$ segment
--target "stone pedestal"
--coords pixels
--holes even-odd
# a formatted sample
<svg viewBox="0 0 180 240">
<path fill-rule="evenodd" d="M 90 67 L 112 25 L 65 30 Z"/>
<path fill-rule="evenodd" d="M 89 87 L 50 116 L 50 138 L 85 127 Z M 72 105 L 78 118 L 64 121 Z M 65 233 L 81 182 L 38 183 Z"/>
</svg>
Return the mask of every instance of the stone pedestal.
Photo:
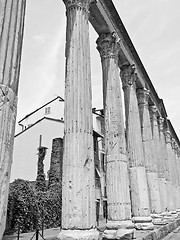
<svg viewBox="0 0 180 240">
<path fill-rule="evenodd" d="M 8 196 L 9 185 L 11 168 L 15 126 L 17 103 L 17 97 L 19 77 L 22 43 L 24 23 L 25 5 L 26 1 L 24 0 L 15 1 L 9 0 L 6 1 L 0 0 L 0 36 L 1 34 L 0 43 L 0 150 L 0 216 L 0 238 L 1 240 L 4 231 L 6 220 L 6 215 Z"/>
<path fill-rule="evenodd" d="M 95 192 L 94 159 L 93 144 L 92 109 L 92 102 L 90 63 L 89 29 L 89 8 L 90 0 L 66 0 L 65 3 L 67 11 L 66 48 L 66 64 L 65 87 L 65 107 L 64 114 L 65 118 L 64 141 L 63 171 L 62 186 L 62 229 L 58 237 L 60 239 L 98 239 L 98 232 L 94 229 L 96 225 Z"/>
<path fill-rule="evenodd" d="M 160 198 L 159 190 L 159 186 L 157 178 L 157 165 L 155 155 L 155 150 L 153 145 L 153 141 L 151 125 L 150 119 L 149 108 L 148 99 L 149 101 L 149 92 L 146 88 L 142 88 L 137 90 L 138 104 L 141 123 L 141 128 L 142 138 L 144 157 L 145 166 L 146 170 L 148 187 L 150 206 L 151 213 L 160 213 L 161 211 Z"/>
<path fill-rule="evenodd" d="M 104 107 L 105 129 L 105 149 L 107 164 L 107 193 L 108 215 L 108 220 L 107 227 L 114 228 L 122 224 L 119 222 L 123 221 L 123 225 L 125 228 L 125 225 L 129 226 L 129 222 L 126 225 L 124 221 L 131 219 L 131 210 L 129 188 L 129 178 L 127 166 L 127 158 L 125 137 L 124 126 L 123 113 L 121 92 L 120 87 L 120 82 L 118 70 L 118 56 L 119 46 L 113 34 L 108 34 L 103 34 L 98 38 L 97 43 L 97 48 L 100 53 L 102 65 L 103 79 L 103 97 Z"/>
<path fill-rule="evenodd" d="M 60 234 L 58 235 L 58 239 L 73 240 L 80 240 L 78 239 L 87 240 L 95 240 L 99 239 L 99 234 L 97 230 L 93 229 L 89 230 L 61 230 Z"/>
<path fill-rule="evenodd" d="M 134 67 L 129 65 L 124 65 L 121 69 L 121 78 L 123 85 L 125 104 L 126 126 L 127 147 L 129 155 L 129 164 L 130 180 L 131 196 L 132 216 L 137 217 L 148 217 L 150 214 L 148 193 L 147 180 L 144 160 L 143 151 L 141 131 L 140 120 L 138 105 L 136 94 L 136 87 L 135 85 L 137 77 Z"/>
</svg>

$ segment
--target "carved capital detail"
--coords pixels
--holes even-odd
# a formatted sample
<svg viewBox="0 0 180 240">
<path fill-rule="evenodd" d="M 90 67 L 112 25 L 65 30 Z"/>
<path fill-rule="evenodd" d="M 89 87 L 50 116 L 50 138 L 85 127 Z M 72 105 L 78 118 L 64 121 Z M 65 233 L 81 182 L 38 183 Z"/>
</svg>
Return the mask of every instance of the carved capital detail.
<svg viewBox="0 0 180 240">
<path fill-rule="evenodd" d="M 97 49 L 100 53 L 101 58 L 110 58 L 108 57 L 114 58 L 118 58 L 119 48 L 119 43 L 118 43 L 116 38 L 114 34 L 115 33 L 109 33 L 107 34 L 101 34 L 99 38 L 98 38 L 96 42 L 97 44 Z"/>
<path fill-rule="evenodd" d="M 150 91 L 145 88 L 140 88 L 142 89 L 137 89 L 137 93 L 138 105 L 143 107 L 144 106 L 148 107 L 149 93 Z"/>
<path fill-rule="evenodd" d="M 177 152 L 178 157 L 180 157 L 180 151 L 179 146 Z"/>
<path fill-rule="evenodd" d="M 166 143 L 171 143 L 171 135 L 170 131 L 166 131 L 165 134 L 165 139 Z"/>
<path fill-rule="evenodd" d="M 157 107 L 155 105 L 151 105 L 150 107 L 149 105 L 150 118 L 153 120 L 157 120 Z"/>
<path fill-rule="evenodd" d="M 89 10 L 89 6 L 92 0 L 65 0 L 65 3 L 67 11 L 73 8 L 80 8 L 88 12 Z"/>
<path fill-rule="evenodd" d="M 129 86 L 133 85 L 135 88 L 136 83 L 138 76 L 137 78 L 137 73 L 135 71 L 135 66 L 133 65 L 124 65 L 121 67 L 120 76 L 122 81 L 123 89 Z"/>
<path fill-rule="evenodd" d="M 175 139 L 173 137 L 171 140 L 172 149 L 175 150 Z"/>
<path fill-rule="evenodd" d="M 175 141 L 175 143 L 174 146 L 175 144 L 174 148 L 177 154 L 178 152 L 178 145 Z"/>
<path fill-rule="evenodd" d="M 164 118 L 160 117 L 158 118 L 159 130 L 163 132 L 164 128 Z"/>
</svg>

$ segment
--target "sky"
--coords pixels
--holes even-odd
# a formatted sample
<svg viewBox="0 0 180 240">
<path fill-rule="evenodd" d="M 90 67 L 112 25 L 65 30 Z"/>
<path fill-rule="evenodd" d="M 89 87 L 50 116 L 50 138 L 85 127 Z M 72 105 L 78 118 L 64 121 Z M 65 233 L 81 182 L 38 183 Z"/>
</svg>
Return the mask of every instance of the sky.
<svg viewBox="0 0 180 240">
<path fill-rule="evenodd" d="M 114 0 L 113 2 L 121 18 L 141 60 L 160 98 L 163 99 L 168 116 L 172 123 L 177 134 L 180 139 L 180 126 L 179 122 L 180 116 L 180 78 L 179 74 L 180 66 L 180 33 L 179 29 L 180 17 L 180 0 Z M 65 54 L 66 17 L 64 4 L 62 0 L 27 0 L 26 14 L 20 78 L 18 97 L 18 112 L 17 119 L 18 121 L 26 115 L 58 95 L 64 97 Z M 98 36 L 90 24 L 91 69 L 93 96 L 93 107 L 102 108 L 102 98 L 100 93 L 102 92 L 102 78 L 100 57 L 95 43 Z"/>
</svg>

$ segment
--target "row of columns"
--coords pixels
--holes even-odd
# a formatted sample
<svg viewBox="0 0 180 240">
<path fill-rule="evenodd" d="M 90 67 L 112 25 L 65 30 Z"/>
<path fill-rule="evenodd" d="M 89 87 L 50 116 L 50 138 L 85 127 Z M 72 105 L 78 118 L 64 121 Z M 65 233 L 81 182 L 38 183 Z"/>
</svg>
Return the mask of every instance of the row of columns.
<svg viewBox="0 0 180 240">
<path fill-rule="evenodd" d="M 149 92 L 145 89 L 136 89 L 137 76 L 134 66 L 128 65 L 122 66 L 120 72 L 124 93 L 126 128 L 126 138 L 125 136 L 121 93 L 120 88 L 118 60 L 120 47 L 112 33 L 102 35 L 97 39 L 98 50 L 101 56 L 103 77 L 103 93 L 105 116 L 105 151 L 107 163 L 107 185 L 108 219 L 107 227 L 120 227 L 126 228 L 136 224 L 136 228 L 152 228 L 151 213 L 160 213 L 167 210 L 176 210 L 180 207 L 178 200 L 180 193 L 179 161 L 180 155 L 179 148 L 174 139 L 172 139 L 168 130 L 164 134 L 163 119 L 157 117 L 157 110 L 154 105 L 149 108 L 148 103 Z M 65 126 L 62 192 L 62 229 L 59 235 L 60 239 L 72 238 L 91 239 L 97 239 L 99 235 L 96 229 L 95 204 L 95 182 L 94 175 L 92 109 L 89 31 L 89 6 L 92 0 L 64 0 L 66 7 L 67 22 L 66 37 L 66 65 L 65 88 Z M 13 142 L 16 114 L 18 85 L 24 24 L 25 0 L 0 0 L 0 120 L 1 124 L 0 139 L 0 195 L 0 240 L 4 231 L 7 201 L 12 156 Z"/>
<path fill-rule="evenodd" d="M 149 92 L 146 88 L 135 89 L 138 78 L 135 67 L 128 64 L 121 66 L 120 73 L 124 94 L 126 135 L 124 128 L 123 104 L 122 99 L 118 65 L 120 46 L 113 33 L 101 34 L 97 40 L 97 48 L 100 54 L 102 64 L 104 117 L 105 131 L 105 155 L 107 163 L 107 173 L 106 177 L 108 216 L 107 228 L 126 228 L 135 227 L 141 229 L 153 229 L 152 215 L 179 208 L 178 197 L 180 193 L 179 174 L 179 149 L 170 136 L 170 132 L 164 132 L 163 118 L 159 116 L 155 105 L 149 106 Z M 59 235 L 60 239 L 72 238 L 91 239 L 98 239 L 95 219 L 94 164 L 93 155 L 91 99 L 91 84 L 89 38 L 88 21 L 90 0 L 66 0 L 67 29 L 66 36 L 66 67 L 65 90 L 65 143 L 63 167 L 62 229 Z"/>
</svg>

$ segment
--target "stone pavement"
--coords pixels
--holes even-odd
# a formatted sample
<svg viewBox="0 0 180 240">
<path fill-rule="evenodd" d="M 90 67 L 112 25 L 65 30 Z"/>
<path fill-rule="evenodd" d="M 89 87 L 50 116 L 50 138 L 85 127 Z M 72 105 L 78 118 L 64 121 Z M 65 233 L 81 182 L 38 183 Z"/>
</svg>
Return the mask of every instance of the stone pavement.
<svg viewBox="0 0 180 240">
<path fill-rule="evenodd" d="M 136 231 L 135 240 L 161 240 L 159 239 L 168 240 L 180 240 L 180 218 L 179 218 L 174 221 L 162 226 L 158 227 L 157 227 L 153 230 L 140 231 Z M 51 228 L 53 229 L 48 229 L 44 230 L 44 239 L 49 240 L 53 240 L 57 239 L 57 237 L 60 231 L 60 228 Z M 30 239 L 35 240 L 35 235 L 33 236 L 34 232 L 29 232 L 31 233 L 26 233 L 20 234 L 20 240 L 30 240 Z M 4 236 L 3 240 L 17 240 L 17 234 L 13 234 L 15 235 Z M 127 237 L 127 238 L 122 237 L 117 239 L 120 240 L 132 239 Z M 39 240 L 43 240 L 42 239 L 39 235 Z M 114 240 L 116 239 L 112 239 L 110 240 Z"/>
<path fill-rule="evenodd" d="M 179 228 L 180 224 L 180 218 L 177 219 L 172 222 L 169 222 L 169 223 L 163 226 L 157 227 L 152 231 L 136 231 L 136 240 L 158 240 L 162 239 L 164 240 L 167 235 L 169 236 L 170 233 L 175 232 Z M 176 240 L 180 240 L 180 236 L 179 238 Z M 167 240 L 169 240 L 168 237 Z M 174 240 L 176 238 L 172 239 Z"/>
<path fill-rule="evenodd" d="M 172 232 L 173 233 L 167 234 L 169 235 L 162 240 L 180 240 L 180 227 L 179 227 Z"/>
</svg>

